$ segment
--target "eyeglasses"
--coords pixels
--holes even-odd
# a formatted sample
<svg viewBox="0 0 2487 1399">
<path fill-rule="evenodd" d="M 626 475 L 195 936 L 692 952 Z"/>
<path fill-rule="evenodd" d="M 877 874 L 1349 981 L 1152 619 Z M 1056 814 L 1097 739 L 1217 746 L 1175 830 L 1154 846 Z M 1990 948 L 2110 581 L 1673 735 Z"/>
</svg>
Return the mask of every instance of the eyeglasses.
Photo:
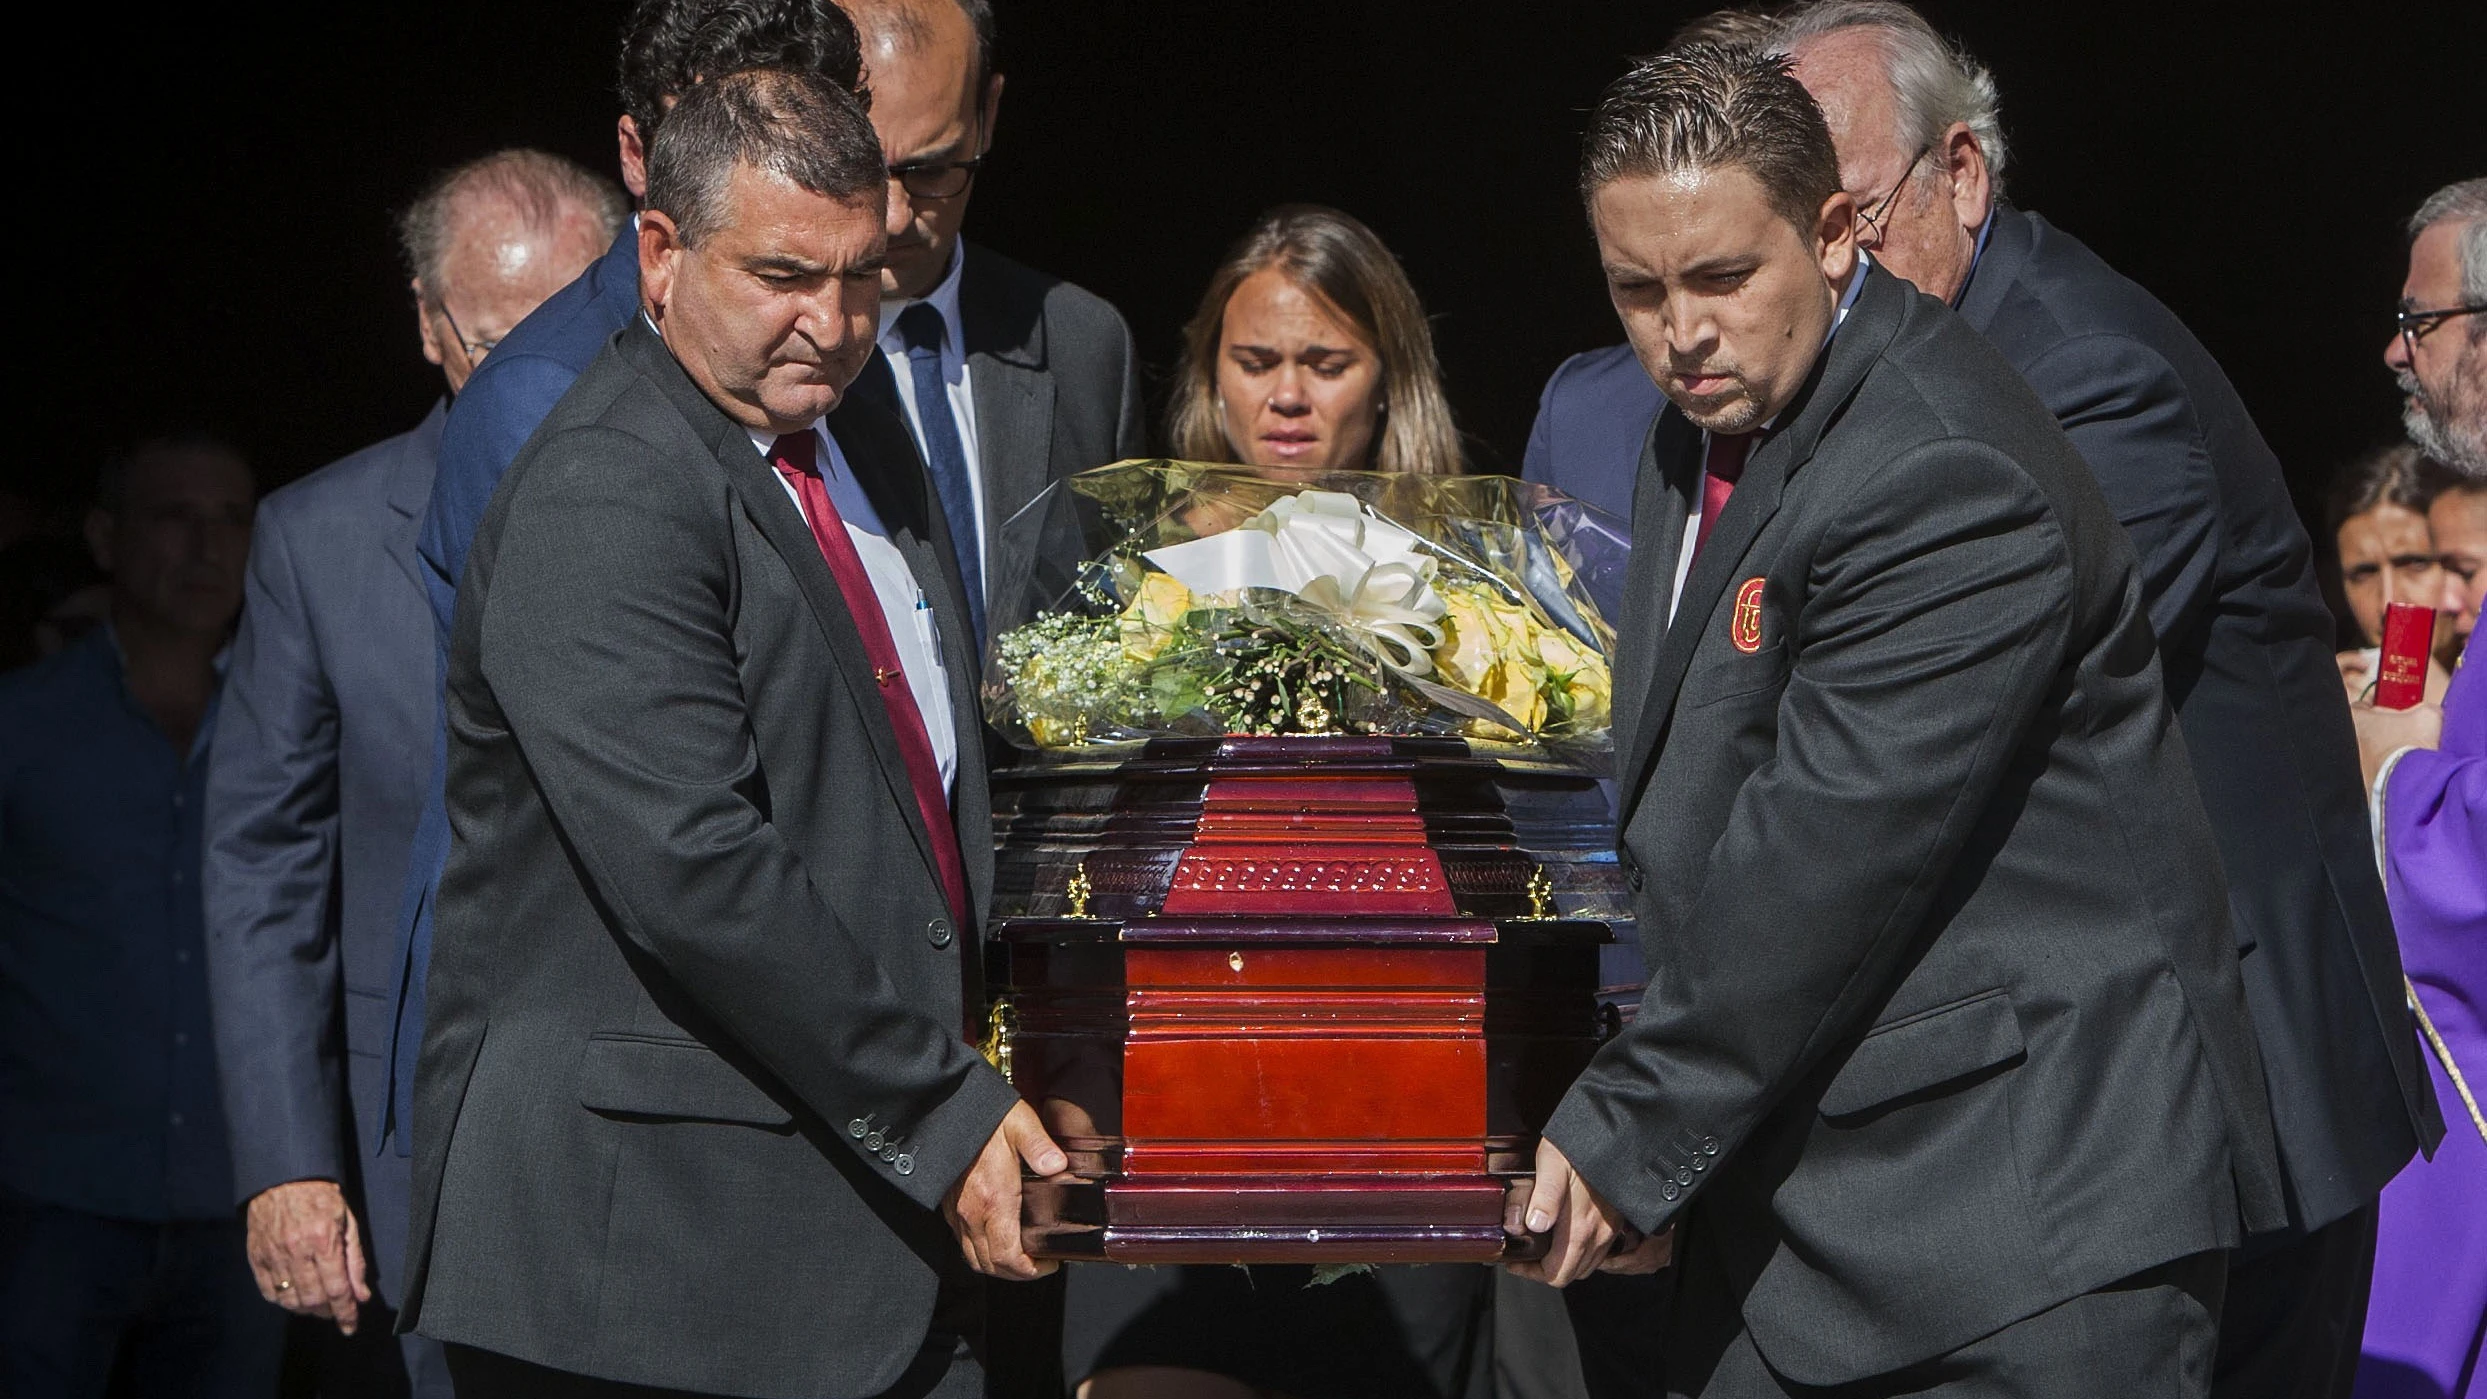
<svg viewBox="0 0 2487 1399">
<path fill-rule="evenodd" d="M 498 338 L 480 341 L 467 339 L 443 299 L 432 299 L 430 305 L 437 310 L 468 357 L 471 366 L 480 363 L 500 342 Z"/>
<path fill-rule="evenodd" d="M 1903 174 L 1888 193 L 1870 209 L 1860 214 L 1860 221 L 1864 227 L 1864 235 L 1858 239 L 1859 245 L 1869 251 L 1879 247 L 1887 234 L 1885 222 L 1892 207 L 1916 170 L 1934 149 L 1934 143 L 1928 143 L 1910 160 Z"/>
<path fill-rule="evenodd" d="M 986 158 L 980 157 L 955 160 L 907 162 L 888 167 L 888 178 L 900 182 L 911 198 L 921 200 L 944 200 L 956 197 L 965 192 Z"/>
<path fill-rule="evenodd" d="M 2456 307 L 2428 310 L 2397 309 L 2394 314 L 2395 323 L 2405 351 L 2412 360 L 2416 358 L 2418 342 L 2445 321 L 2476 314 L 2487 313 L 2487 303 L 2475 303 Z"/>
</svg>

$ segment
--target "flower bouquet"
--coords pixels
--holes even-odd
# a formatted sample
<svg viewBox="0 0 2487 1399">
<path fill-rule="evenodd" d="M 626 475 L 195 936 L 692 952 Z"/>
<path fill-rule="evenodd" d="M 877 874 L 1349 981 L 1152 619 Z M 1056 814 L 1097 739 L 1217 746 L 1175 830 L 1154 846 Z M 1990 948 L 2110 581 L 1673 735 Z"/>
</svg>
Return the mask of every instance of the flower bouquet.
<svg viewBox="0 0 2487 1399">
<path fill-rule="evenodd" d="M 1616 522 L 1550 489 L 1506 478 L 1344 473 L 1294 479 L 1245 467 L 1137 460 L 1087 472 L 1052 485 L 1004 528 L 985 699 L 989 719 L 1014 740 L 1050 751 L 1129 743 L 1166 735 L 1441 734 L 1506 745 L 1599 745 L 1609 725 L 1611 628 L 1598 602 L 1618 595 L 1626 549 Z"/>
</svg>

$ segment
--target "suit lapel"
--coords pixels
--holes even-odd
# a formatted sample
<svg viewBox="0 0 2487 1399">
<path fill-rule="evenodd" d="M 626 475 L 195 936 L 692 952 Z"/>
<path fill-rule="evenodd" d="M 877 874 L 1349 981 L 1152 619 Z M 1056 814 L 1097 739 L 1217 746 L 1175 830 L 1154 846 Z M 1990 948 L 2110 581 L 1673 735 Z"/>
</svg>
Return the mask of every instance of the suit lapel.
<svg viewBox="0 0 2487 1399">
<path fill-rule="evenodd" d="M 1658 414 L 1645 438 L 1632 498 L 1632 549 L 1625 587 L 1626 611 L 1620 622 L 1614 683 L 1616 734 L 1621 754 L 1636 751 L 1639 716 L 1648 699 L 1650 677 L 1667 629 L 1667 602 L 1690 509 L 1689 485 L 1698 469 L 1700 431 L 1670 406 Z"/>
<path fill-rule="evenodd" d="M 644 318 L 634 318 L 619 334 L 622 350 L 663 390 L 717 460 L 747 517 L 784 561 L 822 631 L 836 671 L 855 701 L 878 766 L 927 866 L 939 878 L 930 842 L 918 810 L 911 777 L 879 691 L 873 666 L 853 616 L 801 512 L 752 443 L 746 430 L 717 410 L 684 373 Z"/>
<path fill-rule="evenodd" d="M 971 246 L 962 248 L 960 316 L 976 414 L 976 433 L 985 498 L 983 529 L 987 541 L 997 540 L 1000 527 L 1052 480 L 1051 451 L 1055 385 L 1047 367 L 1045 326 L 1040 305 L 1009 297 L 991 273 L 991 263 Z"/>
<path fill-rule="evenodd" d="M 1707 635 L 1719 601 L 1745 567 L 1745 557 L 1778 509 L 1787 483 L 1813 455 L 1827 427 L 1835 421 L 1895 333 L 1912 291 L 1881 269 L 1872 267 L 1847 317 L 1776 428 L 1754 452 L 1687 577 L 1674 619 L 1658 646 L 1617 775 L 1624 822 L 1633 814 L 1672 716 L 1673 707 L 1693 655 Z M 1655 598 L 1641 602 L 1664 617 L 1666 580 L 1660 580 Z"/>
<path fill-rule="evenodd" d="M 394 515 L 386 537 L 386 549 L 422 597 L 430 597 L 425 581 L 425 569 L 417 552 L 422 519 L 428 503 L 449 400 L 438 400 L 419 426 L 403 440 L 389 471 L 386 500 Z"/>
</svg>

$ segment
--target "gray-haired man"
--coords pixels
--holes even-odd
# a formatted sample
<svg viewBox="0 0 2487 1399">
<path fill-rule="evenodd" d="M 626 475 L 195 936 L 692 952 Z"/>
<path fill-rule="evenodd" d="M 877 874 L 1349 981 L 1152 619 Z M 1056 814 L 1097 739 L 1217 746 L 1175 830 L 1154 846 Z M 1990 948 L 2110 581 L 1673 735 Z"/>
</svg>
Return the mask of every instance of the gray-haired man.
<svg viewBox="0 0 2487 1399">
<path fill-rule="evenodd" d="M 1992 76 L 1905 5 L 1886 0 L 1818 0 L 1787 15 L 1778 41 L 1823 109 L 1839 148 L 1843 183 L 1865 211 L 1866 243 L 1878 263 L 1949 303 L 2017 369 L 2065 429 L 2130 535 L 2168 689 L 2228 877 L 2230 910 L 2288 1187 L 2288 1228 L 2249 1240 L 2232 1261 L 2216 1388 L 2223 1396 L 2345 1395 L 2353 1377 L 2374 1244 L 2374 1202 L 2386 1181 L 2442 1130 L 2403 997 L 2400 963 L 2368 832 L 2354 734 L 2331 655 L 2334 627 L 2278 463 L 2218 365 L 2169 309 L 2050 222 L 2000 199 L 2007 159 Z"/>
<path fill-rule="evenodd" d="M 400 1360 L 385 1323 L 365 1331 L 364 1305 L 392 1301 L 401 1289 L 408 1186 L 405 1160 L 370 1141 L 385 1083 L 396 914 L 435 715 L 431 634 L 413 548 L 448 402 L 444 397 L 415 429 L 357 452 L 268 497 L 258 509 L 242 624 L 235 640 L 206 787 L 206 940 L 222 1088 L 253 1270 L 267 1300 L 367 1336 L 333 1363 L 395 1369 Z M 591 262 L 613 234 L 623 211 L 620 190 L 567 160 L 523 148 L 488 155 L 439 176 L 400 220 L 423 350 L 455 394 L 494 342 Z M 401 1357 L 417 1395 L 446 1395 L 449 1383 L 435 1344 L 407 1336 Z"/>
</svg>

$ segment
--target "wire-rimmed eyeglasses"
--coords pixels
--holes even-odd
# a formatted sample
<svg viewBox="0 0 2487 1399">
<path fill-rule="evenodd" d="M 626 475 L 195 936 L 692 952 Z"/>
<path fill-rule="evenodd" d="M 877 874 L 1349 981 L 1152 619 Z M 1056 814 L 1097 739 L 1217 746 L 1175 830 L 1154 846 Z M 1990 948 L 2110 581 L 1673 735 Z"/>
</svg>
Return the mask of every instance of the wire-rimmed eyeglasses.
<svg viewBox="0 0 2487 1399">
<path fill-rule="evenodd" d="M 2417 310 L 2404 307 L 2394 310 L 2394 320 L 2405 351 L 2412 360 L 2416 358 L 2418 342 L 2446 321 L 2466 316 L 2487 313 L 2487 301 L 2448 308 Z"/>
<path fill-rule="evenodd" d="M 1870 251 L 1880 246 L 1887 232 L 1885 222 L 1898 197 L 1925 159 L 1935 148 L 1935 143 L 1929 142 L 1910 160 L 1901 177 L 1893 186 L 1871 209 L 1861 212 L 1859 217 L 1863 230 L 1858 240 L 1859 245 Z"/>
<path fill-rule="evenodd" d="M 446 304 L 445 299 L 431 298 L 430 303 L 438 312 L 469 359 L 470 366 L 478 364 L 500 343 L 498 338 L 483 340 L 473 340 L 466 337 Z"/>
</svg>

